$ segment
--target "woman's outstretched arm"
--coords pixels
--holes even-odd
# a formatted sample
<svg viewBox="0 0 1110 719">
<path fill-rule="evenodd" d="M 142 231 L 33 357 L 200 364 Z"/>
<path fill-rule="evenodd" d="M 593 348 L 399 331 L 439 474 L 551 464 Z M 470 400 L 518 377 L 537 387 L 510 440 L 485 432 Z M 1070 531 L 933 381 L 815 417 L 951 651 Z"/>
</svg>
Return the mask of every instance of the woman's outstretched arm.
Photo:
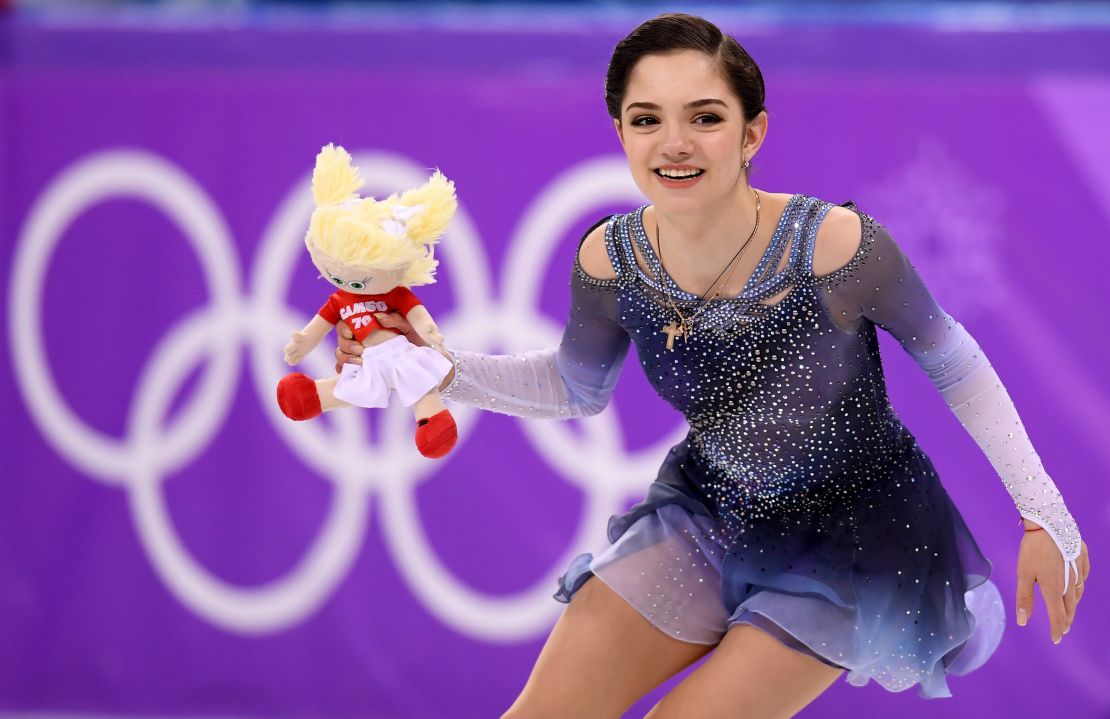
<svg viewBox="0 0 1110 719">
<path fill-rule="evenodd" d="M 628 335 L 618 323 L 616 289 L 605 276 L 613 273 L 605 251 L 605 219 L 587 232 L 580 246 L 571 280 L 571 304 L 559 347 L 519 353 L 498 355 L 454 349 L 445 350 L 455 367 L 440 390 L 444 398 L 491 411 L 529 418 L 568 418 L 598 414 L 608 402 L 630 343 Z M 378 318 L 384 325 L 402 330 L 414 343 L 423 344 L 419 337 L 409 333 L 405 321 L 397 315 L 383 315 Z M 341 338 L 338 356 L 343 362 L 362 349 Z"/>
<path fill-rule="evenodd" d="M 1023 566 L 1019 559 L 1019 585 L 1033 576 L 1040 583 L 1052 616 L 1058 608 L 1067 620 L 1053 616 L 1054 640 L 1069 624 L 1074 607 L 1075 585 L 1087 571 L 1084 548 L 1077 525 L 1052 479 L 1044 469 L 1010 397 L 982 349 L 964 327 L 938 305 L 907 258 L 884 227 L 866 215 L 835 208 L 825 222 L 833 221 L 826 234 L 826 251 L 837 254 L 837 245 L 855 249 L 845 266 L 827 276 L 825 300 L 839 321 L 856 321 L 862 317 L 891 333 L 927 374 L 957 418 L 987 456 L 1023 518 L 1042 528 L 1059 553 L 1031 553 Z M 1031 580 L 1026 603 L 1024 595 L 1018 604 L 1019 622 L 1031 609 Z M 1050 574 L 1048 564 L 1055 564 L 1056 570 Z"/>
</svg>

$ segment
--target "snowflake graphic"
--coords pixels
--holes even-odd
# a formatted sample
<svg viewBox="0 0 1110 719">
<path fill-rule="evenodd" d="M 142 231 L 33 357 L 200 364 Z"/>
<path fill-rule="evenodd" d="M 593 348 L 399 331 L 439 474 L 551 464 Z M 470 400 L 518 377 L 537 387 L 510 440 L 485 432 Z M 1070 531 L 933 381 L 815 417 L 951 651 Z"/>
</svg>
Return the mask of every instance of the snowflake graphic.
<svg viewBox="0 0 1110 719">
<path fill-rule="evenodd" d="M 945 308 L 964 317 L 989 310 L 1001 303 L 1006 291 L 998 259 L 1001 242 L 1004 195 L 1000 189 L 974 177 L 946 148 L 933 139 L 920 142 L 915 156 L 907 163 L 868 189 L 867 194 L 878 218 L 885 218 L 898 244 L 909 257 L 933 294 L 944 301 Z"/>
</svg>

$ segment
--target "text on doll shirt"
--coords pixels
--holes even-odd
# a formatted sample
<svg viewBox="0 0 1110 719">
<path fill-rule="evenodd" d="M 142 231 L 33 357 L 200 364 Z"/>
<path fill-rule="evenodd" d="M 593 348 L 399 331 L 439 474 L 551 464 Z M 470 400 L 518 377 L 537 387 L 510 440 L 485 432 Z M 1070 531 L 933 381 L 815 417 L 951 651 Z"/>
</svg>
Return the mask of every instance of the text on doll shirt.
<svg viewBox="0 0 1110 719">
<path fill-rule="evenodd" d="M 399 334 L 398 330 L 382 326 L 373 315 L 379 312 L 397 312 L 404 315 L 423 303 L 406 287 L 400 286 L 384 294 L 357 294 L 342 290 L 335 291 L 317 313 L 321 317 L 333 325 L 343 320 L 352 331 L 356 340 L 362 342 L 373 330 L 382 329 Z"/>
</svg>

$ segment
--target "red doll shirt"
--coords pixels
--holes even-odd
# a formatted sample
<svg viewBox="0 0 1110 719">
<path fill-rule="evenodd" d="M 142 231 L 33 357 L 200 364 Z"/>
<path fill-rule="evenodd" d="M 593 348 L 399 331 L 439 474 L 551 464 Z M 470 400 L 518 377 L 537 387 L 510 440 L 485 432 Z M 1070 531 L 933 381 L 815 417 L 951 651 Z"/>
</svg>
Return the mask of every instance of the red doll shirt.
<svg viewBox="0 0 1110 719">
<path fill-rule="evenodd" d="M 356 340 L 360 342 L 375 329 L 383 329 L 399 334 L 398 330 L 380 325 L 373 314 L 377 312 L 398 312 L 404 316 L 415 307 L 423 304 L 407 287 L 399 286 L 385 294 L 357 294 L 342 290 L 335 291 L 317 313 L 333 325 L 343 320 L 352 331 Z"/>
</svg>

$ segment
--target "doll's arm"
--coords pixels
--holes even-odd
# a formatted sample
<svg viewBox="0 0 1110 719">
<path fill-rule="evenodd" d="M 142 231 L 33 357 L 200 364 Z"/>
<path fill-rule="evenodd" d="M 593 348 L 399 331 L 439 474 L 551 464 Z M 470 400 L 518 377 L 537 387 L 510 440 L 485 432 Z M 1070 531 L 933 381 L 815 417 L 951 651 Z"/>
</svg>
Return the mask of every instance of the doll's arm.
<svg viewBox="0 0 1110 719">
<path fill-rule="evenodd" d="M 318 314 L 301 330 L 293 333 L 291 341 L 284 347 L 284 358 L 287 364 L 293 365 L 301 361 L 335 326 Z"/>
<path fill-rule="evenodd" d="M 443 350 L 444 339 L 431 315 L 423 305 L 419 304 L 412 308 L 405 316 L 409 323 L 421 338 L 432 347 L 438 350 Z"/>
</svg>

